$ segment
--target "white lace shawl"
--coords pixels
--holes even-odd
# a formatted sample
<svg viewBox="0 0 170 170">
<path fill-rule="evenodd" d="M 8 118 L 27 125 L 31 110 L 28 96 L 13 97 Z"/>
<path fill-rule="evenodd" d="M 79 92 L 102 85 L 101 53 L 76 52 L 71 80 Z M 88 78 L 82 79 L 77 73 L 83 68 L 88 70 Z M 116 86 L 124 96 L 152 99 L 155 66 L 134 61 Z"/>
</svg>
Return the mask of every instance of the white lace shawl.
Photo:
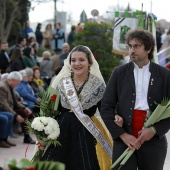
<svg viewBox="0 0 170 170">
<path fill-rule="evenodd" d="M 105 90 L 105 83 L 102 81 L 97 77 L 91 74 L 90 75 L 88 80 L 84 86 L 80 94 L 81 96 L 81 102 L 83 109 L 84 110 L 88 109 L 93 106 L 97 104 L 102 98 Z M 57 88 L 61 95 L 61 99 L 60 100 L 61 104 L 64 108 L 71 109 L 71 108 L 67 100 L 67 98 L 65 94 L 62 79 L 57 86 Z"/>
</svg>

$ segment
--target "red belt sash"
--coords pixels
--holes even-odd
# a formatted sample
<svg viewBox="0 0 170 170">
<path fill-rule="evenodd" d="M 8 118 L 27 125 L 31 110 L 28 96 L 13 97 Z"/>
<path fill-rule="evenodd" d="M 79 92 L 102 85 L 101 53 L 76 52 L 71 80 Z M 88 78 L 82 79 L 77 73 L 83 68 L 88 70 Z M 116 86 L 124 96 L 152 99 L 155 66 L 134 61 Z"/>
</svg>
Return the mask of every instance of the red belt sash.
<svg viewBox="0 0 170 170">
<path fill-rule="evenodd" d="M 134 110 L 134 112 L 132 122 L 132 135 L 136 137 L 137 139 L 138 137 L 138 133 L 141 129 L 142 131 L 142 129 L 144 125 L 145 120 L 147 112 L 148 111 L 142 110 Z"/>
</svg>

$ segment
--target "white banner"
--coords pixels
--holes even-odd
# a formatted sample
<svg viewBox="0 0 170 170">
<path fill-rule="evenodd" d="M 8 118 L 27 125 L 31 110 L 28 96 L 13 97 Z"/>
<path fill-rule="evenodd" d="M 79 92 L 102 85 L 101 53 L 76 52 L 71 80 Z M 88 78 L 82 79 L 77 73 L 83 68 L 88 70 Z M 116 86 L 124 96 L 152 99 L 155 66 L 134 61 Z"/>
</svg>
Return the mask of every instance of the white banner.
<svg viewBox="0 0 170 170">
<path fill-rule="evenodd" d="M 133 30 L 137 28 L 138 24 L 138 20 L 135 18 L 129 18 L 117 17 L 119 18 L 115 18 L 114 32 L 113 35 L 113 50 L 125 52 L 128 52 L 125 36 L 126 34 L 129 30 Z"/>
</svg>

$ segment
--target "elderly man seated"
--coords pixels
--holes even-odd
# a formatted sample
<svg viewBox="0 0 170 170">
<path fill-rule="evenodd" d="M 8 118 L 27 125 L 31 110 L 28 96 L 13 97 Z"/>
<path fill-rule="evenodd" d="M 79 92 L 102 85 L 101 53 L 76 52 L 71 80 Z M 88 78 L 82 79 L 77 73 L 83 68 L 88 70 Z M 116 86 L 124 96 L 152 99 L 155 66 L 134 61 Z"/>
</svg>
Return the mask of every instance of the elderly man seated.
<svg viewBox="0 0 170 170">
<path fill-rule="evenodd" d="M 24 133 L 24 138 L 23 142 L 26 143 L 28 143 L 35 144 L 35 143 L 30 136 L 27 131 L 25 122 L 23 121 L 26 119 L 32 119 L 33 117 L 32 111 L 27 107 L 18 102 L 15 95 L 14 90 L 15 87 L 19 84 L 22 79 L 22 75 L 18 72 L 16 71 L 12 71 L 14 72 L 9 73 L 6 80 L 0 81 L 0 111 L 3 112 L 10 112 L 14 114 L 14 120 L 21 123 L 22 132 Z"/>
</svg>

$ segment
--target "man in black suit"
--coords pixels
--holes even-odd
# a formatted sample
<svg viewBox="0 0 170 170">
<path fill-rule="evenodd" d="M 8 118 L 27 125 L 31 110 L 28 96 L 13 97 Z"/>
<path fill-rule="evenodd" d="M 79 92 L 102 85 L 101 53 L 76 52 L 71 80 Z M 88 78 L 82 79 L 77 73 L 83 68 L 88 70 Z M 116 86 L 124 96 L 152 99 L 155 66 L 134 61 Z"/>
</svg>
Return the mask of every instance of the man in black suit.
<svg viewBox="0 0 170 170">
<path fill-rule="evenodd" d="M 8 43 L 6 42 L 2 42 L 1 44 L 0 59 L 0 67 L 1 73 L 5 73 L 8 66 L 9 66 L 10 60 L 10 59 L 7 52 L 8 48 Z"/>
<path fill-rule="evenodd" d="M 132 61 L 129 63 L 115 68 L 110 78 L 102 101 L 101 110 L 101 115 L 114 140 L 113 157 L 113 162 L 115 162 L 120 155 L 124 152 L 127 147 L 130 149 L 137 149 L 126 163 L 121 169 L 122 170 L 143 170 L 163 170 L 163 167 L 167 151 L 167 142 L 165 134 L 167 133 L 170 127 L 170 117 L 154 124 L 151 128 L 143 128 L 144 122 L 155 109 L 158 104 L 166 97 L 170 98 L 170 70 L 167 69 L 151 61 L 153 57 L 153 53 L 155 45 L 155 41 L 152 35 L 148 31 L 134 30 L 129 33 L 127 39 L 127 43 L 129 50 L 129 54 Z M 114 117 L 116 113 L 124 119 L 124 122 L 122 127 L 117 126 L 114 121 Z M 113 169 L 117 170 L 120 164 Z"/>
</svg>

